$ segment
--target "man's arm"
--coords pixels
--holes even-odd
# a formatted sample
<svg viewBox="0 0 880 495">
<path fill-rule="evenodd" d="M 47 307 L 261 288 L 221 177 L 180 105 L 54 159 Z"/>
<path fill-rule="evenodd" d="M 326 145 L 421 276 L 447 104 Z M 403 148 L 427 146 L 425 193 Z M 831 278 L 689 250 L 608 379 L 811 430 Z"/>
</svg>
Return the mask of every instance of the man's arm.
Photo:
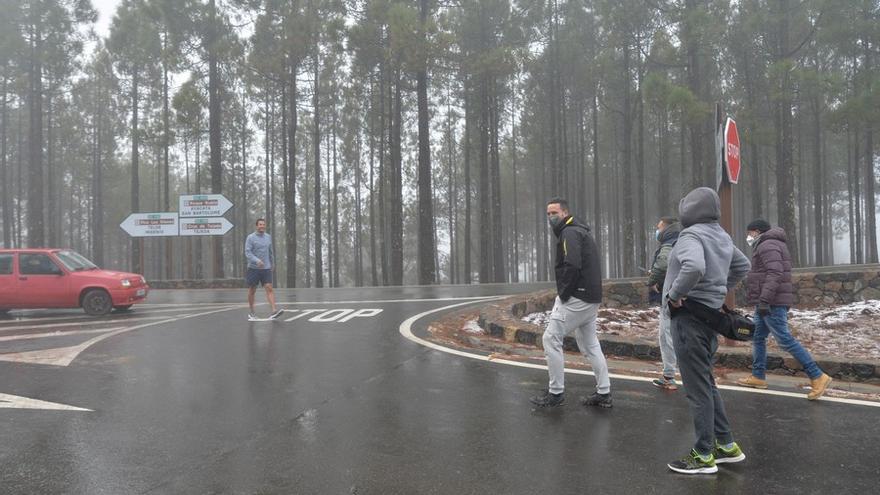
<svg viewBox="0 0 880 495">
<path fill-rule="evenodd" d="M 669 244 L 662 245 L 654 262 L 650 270 L 648 284 L 650 286 L 661 286 L 663 284 L 668 266 L 668 258 L 673 246 Z"/>
<path fill-rule="evenodd" d="M 732 257 L 727 283 L 728 290 L 732 290 L 748 273 L 751 268 L 751 264 L 749 260 L 739 249 L 734 246 L 733 259 Z"/>
<path fill-rule="evenodd" d="M 254 255 L 253 250 L 253 242 L 251 236 L 247 236 L 245 243 L 245 255 L 248 261 L 252 263 L 257 264 L 260 260 Z"/>
<path fill-rule="evenodd" d="M 571 228 L 567 228 L 562 231 L 563 253 L 562 272 L 559 280 L 561 289 L 559 295 L 560 300 L 564 302 L 576 291 L 582 268 L 581 237 Z"/>
<path fill-rule="evenodd" d="M 695 235 L 688 233 L 680 236 L 678 241 L 672 254 L 680 264 L 680 270 L 676 278 L 672 281 L 668 294 L 668 298 L 672 301 L 679 301 L 688 295 L 688 294 L 699 281 L 705 273 L 705 257 L 702 243 Z"/>
<path fill-rule="evenodd" d="M 774 248 L 764 249 L 761 253 L 761 260 L 766 272 L 759 299 L 759 303 L 767 305 L 774 299 L 784 270 L 782 251 Z"/>
</svg>

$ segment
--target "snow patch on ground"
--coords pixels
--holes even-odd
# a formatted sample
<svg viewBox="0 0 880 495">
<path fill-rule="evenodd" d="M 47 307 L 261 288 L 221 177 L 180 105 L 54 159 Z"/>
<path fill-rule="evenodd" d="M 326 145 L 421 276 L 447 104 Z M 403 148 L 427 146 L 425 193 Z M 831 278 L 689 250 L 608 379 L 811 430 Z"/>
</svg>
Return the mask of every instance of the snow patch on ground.
<svg viewBox="0 0 880 495">
<path fill-rule="evenodd" d="M 864 301 L 845 305 L 816 308 L 808 310 L 791 309 L 789 313 L 789 325 L 794 336 L 813 354 L 843 358 L 880 360 L 880 301 Z M 643 309 L 600 308 L 597 319 L 598 333 L 603 334 L 637 338 L 657 339 L 659 307 Z M 527 314 L 521 320 L 543 327 L 549 320 L 550 311 Z M 780 353 L 775 341 L 772 337 L 768 339 L 768 348 Z M 741 307 L 742 311 L 750 311 L 754 308 Z"/>
<path fill-rule="evenodd" d="M 483 329 L 481 328 L 476 320 L 468 320 L 463 326 L 462 328 L 465 332 L 473 334 L 480 334 L 484 333 Z"/>
</svg>

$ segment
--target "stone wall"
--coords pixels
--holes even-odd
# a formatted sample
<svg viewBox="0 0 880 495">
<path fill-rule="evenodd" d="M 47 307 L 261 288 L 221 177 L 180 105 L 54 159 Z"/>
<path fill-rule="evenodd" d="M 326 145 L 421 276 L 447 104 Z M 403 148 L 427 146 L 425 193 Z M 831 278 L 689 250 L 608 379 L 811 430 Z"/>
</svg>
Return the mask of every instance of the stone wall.
<svg viewBox="0 0 880 495">
<path fill-rule="evenodd" d="M 837 304 L 844 304 L 866 300 L 880 300 L 880 265 L 842 265 L 833 267 L 809 268 L 794 269 L 792 275 L 796 293 L 796 307 L 808 307 Z M 631 278 L 607 280 L 603 285 L 604 295 L 604 304 L 609 307 L 636 307 L 646 305 L 648 296 L 647 278 Z M 744 282 L 737 287 L 737 305 L 744 305 L 746 301 Z"/>
</svg>

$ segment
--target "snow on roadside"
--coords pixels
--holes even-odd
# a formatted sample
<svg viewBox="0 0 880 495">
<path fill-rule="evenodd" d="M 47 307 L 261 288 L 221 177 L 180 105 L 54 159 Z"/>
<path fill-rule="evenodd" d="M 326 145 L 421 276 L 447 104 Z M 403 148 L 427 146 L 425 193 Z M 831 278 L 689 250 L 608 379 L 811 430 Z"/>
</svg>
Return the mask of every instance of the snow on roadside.
<svg viewBox="0 0 880 495">
<path fill-rule="evenodd" d="M 473 334 L 480 334 L 484 333 L 483 329 L 479 326 L 476 320 L 468 320 L 463 326 L 462 328 L 465 332 Z"/>
<path fill-rule="evenodd" d="M 845 305 L 815 308 L 808 310 L 791 309 L 789 313 L 789 323 L 793 333 L 811 353 L 823 356 L 833 356 L 843 358 L 880 360 L 880 301 L 864 301 Z M 637 338 L 656 339 L 658 324 L 659 308 L 655 307 L 644 309 L 619 309 L 602 307 L 597 318 L 598 333 L 603 334 Z M 550 311 L 527 314 L 521 320 L 544 327 L 549 319 Z M 774 338 L 768 338 L 768 347 L 776 352 L 780 352 Z M 744 307 L 740 309 L 751 311 L 753 309 Z"/>
</svg>

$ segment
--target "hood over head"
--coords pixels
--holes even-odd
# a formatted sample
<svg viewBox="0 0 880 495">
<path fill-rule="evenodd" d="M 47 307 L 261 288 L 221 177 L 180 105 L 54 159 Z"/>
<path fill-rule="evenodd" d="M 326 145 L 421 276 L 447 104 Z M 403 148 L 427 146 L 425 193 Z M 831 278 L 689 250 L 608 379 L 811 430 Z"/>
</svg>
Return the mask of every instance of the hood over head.
<svg viewBox="0 0 880 495">
<path fill-rule="evenodd" d="M 716 192 L 712 189 L 707 187 L 699 187 L 688 193 L 679 203 L 679 216 L 681 224 L 686 228 L 696 224 L 707 223 L 716 223 L 720 218 L 721 209 L 720 204 L 720 199 Z"/>
</svg>

